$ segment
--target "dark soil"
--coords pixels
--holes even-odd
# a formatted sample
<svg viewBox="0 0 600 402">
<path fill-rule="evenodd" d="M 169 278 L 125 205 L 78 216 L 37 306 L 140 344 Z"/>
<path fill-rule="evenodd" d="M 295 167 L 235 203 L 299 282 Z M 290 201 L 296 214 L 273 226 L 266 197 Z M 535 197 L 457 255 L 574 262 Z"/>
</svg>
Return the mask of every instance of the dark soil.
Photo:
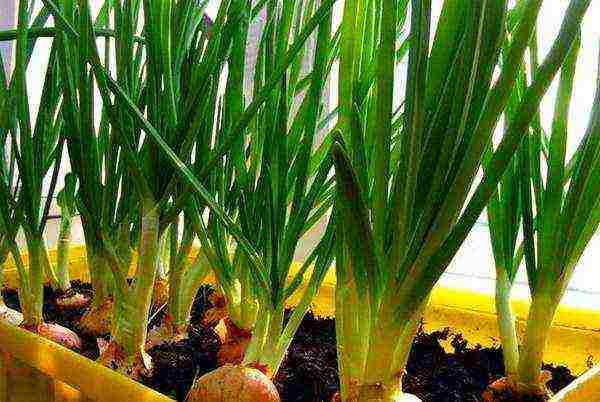
<svg viewBox="0 0 600 402">
<path fill-rule="evenodd" d="M 44 286 L 44 302 L 43 313 L 45 322 L 58 324 L 72 330 L 78 334 L 82 342 L 82 348 L 79 353 L 93 360 L 97 359 L 99 355 L 99 351 L 96 338 L 84 335 L 79 330 L 78 323 L 85 312 L 87 308 L 72 309 L 61 311 L 56 304 L 55 300 L 64 294 L 58 291 L 54 291 L 50 286 Z M 5 289 L 3 292 L 7 306 L 20 311 L 20 305 L 16 289 Z M 90 284 L 76 280 L 71 282 L 71 287 L 74 292 L 83 294 L 91 299 L 93 292 Z"/>
<path fill-rule="evenodd" d="M 275 379 L 275 383 L 283 401 L 289 402 L 330 401 L 333 396 L 339 389 L 339 384 L 337 364 L 337 356 L 335 332 L 335 321 L 331 319 L 320 319 L 309 312 L 305 317 L 298 330 L 285 359 Z"/>
<path fill-rule="evenodd" d="M 152 377 L 144 380 L 146 385 L 162 393 L 180 401 L 184 400 L 191 386 L 196 375 L 200 376 L 217 368 L 217 353 L 220 347 L 220 339 L 212 328 L 206 328 L 201 324 L 202 318 L 206 310 L 213 306 L 208 298 L 213 292 L 213 288 L 209 286 L 202 286 L 198 292 L 192 308 L 191 319 L 191 326 L 188 332 L 188 338 L 178 342 L 169 343 L 157 346 L 148 351 L 152 358 L 154 370 Z M 150 325 L 158 325 L 164 316 L 165 312 L 163 308 L 154 315 Z"/>
<path fill-rule="evenodd" d="M 480 346 L 470 347 L 460 334 L 452 334 L 449 329 L 428 334 L 420 330 L 413 345 L 407 366 L 407 374 L 403 380 L 403 389 L 407 392 L 417 395 L 425 401 L 455 402 L 481 401 L 481 395 L 490 383 L 504 376 L 504 365 L 500 348 L 484 348 Z M 567 367 L 556 367 L 547 364 L 543 367 L 552 373 L 552 379 L 546 384 L 552 392 L 556 392 L 575 379 Z M 454 352 L 446 353 L 440 343 L 450 339 Z"/>
<path fill-rule="evenodd" d="M 407 366 L 407 373 L 403 379 L 403 389 L 427 401 L 436 402 L 461 402 L 482 401 L 481 395 L 488 385 L 504 375 L 501 349 L 468 345 L 460 334 L 454 334 L 448 329 L 431 333 L 419 332 L 413 345 Z M 318 318 L 309 312 L 302 323 L 275 380 L 283 402 L 329 402 L 339 388 L 334 320 Z M 213 291 L 208 285 L 199 290 L 192 311 L 192 316 L 188 339 L 155 347 L 149 351 L 154 363 L 154 375 L 144 380 L 145 384 L 180 401 L 184 400 L 195 376 L 209 372 L 217 367 L 217 352 L 220 345 L 218 337 L 211 328 L 205 328 L 201 322 L 203 314 L 211 305 L 208 297 Z M 46 321 L 63 325 L 79 333 L 77 323 L 84 311 L 75 311 L 65 316 L 55 306 L 54 301 L 58 295 L 46 287 L 44 313 Z M 552 374 L 552 379 L 546 384 L 554 393 L 575 379 L 567 367 L 544 365 Z M 83 346 L 82 354 L 92 359 L 98 356 L 97 340 L 82 336 Z M 15 309 L 19 309 L 16 291 L 7 289 L 4 294 L 7 305 Z M 151 326 L 157 325 L 164 315 L 164 306 L 154 306 Z M 89 285 L 74 281 L 73 288 L 88 295 L 92 292 Z M 448 354 L 442 347 L 443 341 L 450 341 L 454 351 Z"/>
</svg>

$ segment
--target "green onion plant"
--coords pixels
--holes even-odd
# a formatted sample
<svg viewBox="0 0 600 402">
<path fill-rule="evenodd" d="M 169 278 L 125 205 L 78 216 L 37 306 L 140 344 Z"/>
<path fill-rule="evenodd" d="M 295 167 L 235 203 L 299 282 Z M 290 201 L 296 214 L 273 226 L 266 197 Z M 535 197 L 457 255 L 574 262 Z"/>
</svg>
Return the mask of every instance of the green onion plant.
<svg viewBox="0 0 600 402">
<path fill-rule="evenodd" d="M 395 70 L 396 33 L 382 27 L 396 27 L 409 10 L 407 1 L 374 2 L 354 0 L 345 2 L 341 42 L 338 125 L 340 132 L 332 150 L 335 163 L 338 192 L 335 210 L 338 215 L 336 320 L 342 401 L 395 401 L 402 397 L 401 380 L 413 338 L 430 293 L 487 204 L 533 118 L 541 99 L 577 37 L 581 20 L 590 2 L 574 0 L 570 4 L 559 35 L 516 108 L 511 124 L 490 157 L 490 166 L 467 201 L 498 121 L 507 106 L 541 7 L 541 1 L 523 1 L 518 3 L 515 29 L 509 43 L 506 57 L 499 63 L 500 50 L 507 39 L 504 27 L 510 12 L 506 1 L 483 2 L 445 1 L 431 42 L 431 2 L 412 1 L 410 5 L 410 44 L 404 99 L 394 97 L 397 74 Z M 377 60 L 376 78 L 365 101 L 359 97 L 361 64 L 366 53 Z M 395 99 L 404 106 L 398 148 L 393 148 Z M 363 26 L 380 26 L 372 41 Z M 492 79 L 497 68 L 498 78 Z M 374 22 L 365 24 L 365 18 Z"/>
<path fill-rule="evenodd" d="M 69 140 L 71 161 L 81 184 L 82 217 L 90 224 L 85 236 L 100 244 L 95 248 L 112 272 L 112 295 L 114 302 L 112 341 L 100 360 L 107 364 L 115 363 L 134 378 L 151 367 L 148 355 L 144 352 L 148 319 L 158 264 L 160 239 L 168 226 L 179 214 L 182 207 L 171 202 L 180 188 L 172 165 L 131 114 L 144 110 L 149 119 L 143 121 L 161 129 L 159 136 L 163 144 L 176 149 L 181 159 L 189 160 L 194 140 L 194 116 L 201 116 L 205 105 L 199 95 L 203 85 L 210 85 L 212 79 L 219 76 L 228 42 L 219 35 L 211 37 L 212 43 L 206 46 L 202 38 L 203 6 L 199 7 L 190 2 L 175 2 L 164 5 L 154 2 L 105 2 L 96 22 L 92 22 L 88 1 L 80 1 L 75 8 L 68 2 L 59 2 L 52 12 L 61 31 L 57 35 L 61 51 L 64 79 L 68 83 L 64 95 L 70 102 L 64 116 L 73 133 Z M 105 26 L 109 14 L 114 15 L 114 56 L 110 54 L 113 42 L 105 41 L 104 61 L 98 52 L 94 27 Z M 100 132 L 96 134 L 94 126 L 93 91 L 94 76 L 102 97 Z M 206 73 L 198 88 L 190 88 L 187 74 L 199 69 Z M 131 285 L 127 279 L 134 249 L 138 255 L 135 273 Z M 112 101 L 107 81 L 119 88 L 121 96 Z M 143 45 L 135 39 L 138 24 L 142 24 L 145 41 Z M 110 67 L 114 61 L 116 79 L 111 78 Z M 100 277 L 99 282 L 107 283 L 107 277 Z M 87 95 L 78 99 L 77 92 Z M 171 49 L 173 43 L 180 45 Z"/>
<path fill-rule="evenodd" d="M 569 113 L 573 97 L 573 85 L 580 42 L 576 39 L 561 70 L 551 129 L 547 138 L 538 119 L 532 123 L 530 135 L 524 137 L 521 147 L 512 163 L 515 168 L 513 177 L 505 177 L 497 196 L 492 197 L 488 211 L 495 256 L 506 262 L 508 256 L 498 249 L 515 243 L 518 230 L 518 219 L 522 220 L 523 243 L 518 254 L 524 257 L 532 303 L 529 312 L 524 340 L 519 350 L 515 329 L 506 330 L 511 324 L 514 328 L 514 318 L 508 308 L 497 309 L 503 348 L 510 347 L 508 353 L 504 352 L 508 378 L 520 393 L 545 395 L 547 391 L 541 373 L 542 358 L 549 336 L 554 315 L 567 287 L 575 268 L 587 245 L 596 232 L 600 221 L 600 193 L 599 180 L 600 168 L 599 147 L 600 126 L 598 78 L 595 99 L 586 133 L 570 160 L 567 159 L 569 131 L 568 126 Z M 500 292 L 496 293 L 497 305 L 510 306 L 509 291 L 520 261 L 518 257 L 507 263 L 497 264 L 497 272 L 501 280 Z M 531 67 L 536 65 L 535 54 L 532 54 Z M 506 195 L 509 191 L 512 195 L 510 202 Z"/>
<path fill-rule="evenodd" d="M 70 277 L 68 264 L 71 241 L 72 221 L 76 213 L 75 195 L 77 182 L 75 177 L 72 173 L 68 173 L 65 177 L 65 181 L 63 189 L 57 194 L 57 202 L 60 209 L 61 219 L 60 217 L 59 232 L 57 241 L 56 274 L 60 289 L 66 292 L 70 287 Z"/>
<path fill-rule="evenodd" d="M 11 154 L 14 154 L 15 165 L 3 179 L 2 192 L 3 201 L 13 209 L 12 217 L 4 211 L 3 226 L 6 230 L 4 241 L 9 245 L 18 269 L 20 280 L 19 296 L 24 320 L 22 325 L 26 328 L 58 341 L 69 347 L 75 348 L 79 347 L 80 342 L 77 336 L 69 330 L 53 325 L 45 324 L 42 313 L 45 257 L 44 233 L 61 163 L 64 144 L 64 127 L 60 118 L 56 118 L 62 107 L 61 96 L 61 82 L 58 75 L 56 47 L 52 47 L 46 71 L 37 115 L 32 128 L 30 101 L 27 86 L 26 74 L 35 42 L 29 40 L 27 35 L 32 15 L 30 6 L 25 2 L 19 2 L 16 48 L 15 68 L 9 83 L 5 73 L 2 74 L 4 106 L 2 112 L 3 129 L 10 136 Z M 19 228 L 23 230 L 26 240 L 29 257 L 29 269 L 23 266 L 19 250 L 14 240 L 16 233 Z M 43 25 L 49 14 L 43 10 L 33 21 L 32 25 Z M 49 188 L 45 192 L 44 185 L 45 177 L 50 179 Z M 18 174 L 17 185 L 12 186 L 13 174 Z"/>
<path fill-rule="evenodd" d="M 4 63 L 0 63 L 0 165 L 0 265 L 0 289 L 2 289 L 4 282 L 3 272 L 5 264 L 12 248 L 17 248 L 15 240 L 18 229 L 18 225 L 16 224 L 14 202 L 18 188 L 16 181 L 17 177 L 16 172 L 16 156 L 11 147 L 8 121 L 10 101 L 10 95 L 9 84 L 5 70 Z M 7 319 L 8 309 L 2 296 L 0 296 L 0 318 Z"/>
<path fill-rule="evenodd" d="M 111 133 L 109 143 L 116 143 L 118 153 L 111 150 L 110 155 L 124 155 L 127 173 L 131 177 L 141 219 L 124 228 L 141 232 L 137 245 L 139 257 L 136 273 L 131 290 L 125 279 L 126 260 L 120 256 L 110 236 L 120 231 L 110 230 L 108 224 L 101 227 L 101 236 L 115 281 L 115 310 L 112 354 L 122 354 L 129 363 L 147 368 L 149 363 L 143 350 L 146 334 L 146 320 L 156 271 L 159 239 L 164 231 L 180 214 L 189 198 L 188 186 L 192 187 L 202 203 L 209 205 L 236 235 L 238 239 L 255 259 L 253 250 L 203 185 L 211 170 L 236 142 L 241 140 L 245 127 L 267 99 L 267 95 L 280 79 L 312 31 L 327 14 L 333 2 L 327 2 L 319 8 L 304 30 L 286 53 L 283 62 L 276 68 L 261 95 L 244 112 L 237 125 L 222 131 L 223 142 L 217 144 L 211 152 L 197 152 L 198 180 L 186 163 L 192 166 L 192 152 L 211 143 L 209 138 L 195 138 L 205 133 L 198 129 L 213 117 L 203 113 L 213 107 L 205 95 L 215 88 L 239 21 L 232 2 L 223 2 L 212 30 L 204 37 L 200 33 L 199 12 L 188 2 L 174 2 L 167 7 L 144 1 L 144 70 L 142 85 L 136 73 L 131 79 L 130 67 L 140 65 L 133 49 L 137 47 L 132 33 L 142 4 L 129 2 L 116 6 L 117 13 L 130 22 L 114 24 L 117 46 L 117 80 L 113 79 L 107 65 L 103 64 L 97 50 L 93 27 L 87 2 L 81 1 L 77 12 L 64 13 L 67 7 L 53 7 L 53 13 L 59 29 L 66 85 L 65 97 L 72 100 L 64 115 L 72 128 L 78 128 L 80 114 L 72 85 L 77 71 L 69 73 L 78 63 L 68 63 L 70 54 L 78 54 L 81 67 L 89 63 L 101 94 Z M 168 43 L 186 44 L 178 52 L 172 54 Z M 93 131 L 75 132 L 77 137 L 94 136 Z M 79 85 L 88 85 L 89 78 L 78 79 Z M 119 30 L 123 30 L 123 46 L 119 41 Z M 109 213 L 103 217 L 111 219 L 116 215 Z M 117 184 L 107 191 L 116 192 Z M 170 25 L 172 30 L 158 29 Z M 80 67 L 79 74 L 88 70 Z M 119 59 L 123 53 L 129 56 Z M 79 41 L 71 40 L 78 35 Z"/>
<path fill-rule="evenodd" d="M 203 208 L 197 208 L 193 218 L 202 246 L 226 301 L 228 325 L 233 325 L 237 333 L 246 333 L 246 338 L 241 347 L 236 340 L 227 340 L 220 354 L 221 360 L 260 367 L 271 375 L 276 373 L 294 335 L 330 265 L 333 233 L 331 226 L 298 271 L 292 274 L 293 261 L 301 238 L 317 223 L 323 220 L 333 201 L 333 181 L 329 176 L 333 161 L 328 154 L 318 152 L 318 123 L 327 106 L 322 100 L 334 49 L 331 36 L 331 9 L 333 2 L 324 2 L 318 7 L 315 1 L 296 1 L 277 6 L 275 2 L 267 2 L 264 11 L 267 21 L 259 42 L 257 62 L 253 74 L 254 93 L 249 107 L 245 108 L 244 79 L 246 45 L 236 49 L 231 58 L 220 121 L 219 131 L 232 129 L 261 98 L 266 99 L 245 130 L 248 139 L 236 141 L 212 177 L 210 187 L 229 215 L 233 217 L 257 254 L 260 263 L 255 263 L 212 212 L 206 221 L 202 220 Z M 284 319 L 286 302 L 300 286 L 305 277 L 309 279 L 299 302 L 287 324 Z M 250 2 L 238 0 L 237 5 L 246 16 L 242 25 L 247 31 L 252 22 Z M 313 28 L 318 27 L 314 35 L 314 55 L 308 54 L 304 41 Z M 275 82 L 271 78 L 274 73 L 284 70 L 282 60 L 288 61 L 289 67 Z M 313 62 L 309 73 L 302 70 L 308 61 Z M 300 49 L 292 59 L 285 56 L 296 48 Z M 248 34 L 241 33 L 244 45 Z"/>
</svg>

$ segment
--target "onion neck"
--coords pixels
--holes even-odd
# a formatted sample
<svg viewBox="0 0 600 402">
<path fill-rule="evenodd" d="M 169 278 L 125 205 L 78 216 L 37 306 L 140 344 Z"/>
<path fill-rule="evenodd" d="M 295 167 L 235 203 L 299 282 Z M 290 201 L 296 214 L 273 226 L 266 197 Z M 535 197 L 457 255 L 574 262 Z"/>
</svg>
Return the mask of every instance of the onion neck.
<svg viewBox="0 0 600 402">
<path fill-rule="evenodd" d="M 170 274 L 169 303 L 168 309 L 173 321 L 173 327 L 178 328 L 187 327 L 196 294 L 208 275 L 210 268 L 207 260 L 203 253 L 199 252 L 192 263 L 183 270 L 175 270 Z"/>
<path fill-rule="evenodd" d="M 223 286 L 222 289 L 227 301 L 227 312 L 230 319 L 238 328 L 251 332 L 260 319 L 258 316 L 259 302 L 255 296 L 254 289 L 254 285 L 250 272 L 250 268 L 243 254 L 239 254 L 234 260 L 238 274 L 229 286 Z M 272 311 L 270 311 L 267 320 L 271 320 Z"/>
<path fill-rule="evenodd" d="M 48 250 L 44 241 L 42 239 L 42 246 L 41 244 L 42 252 L 41 257 L 42 259 L 43 267 L 46 277 L 46 279 L 54 290 L 67 290 L 69 289 L 62 289 L 59 283 L 59 281 L 51 261 L 50 256 Z"/>
<path fill-rule="evenodd" d="M 18 287 L 18 296 L 20 303 L 22 312 L 25 314 L 26 309 L 28 309 L 31 304 L 31 295 L 29 291 L 30 285 L 30 277 L 29 273 L 26 269 L 24 264 L 19 250 L 15 241 L 14 240 L 9 243 L 9 249 L 15 263 L 16 268 L 18 273 L 20 285 Z"/>
<path fill-rule="evenodd" d="M 415 334 L 418 328 L 422 314 L 428 302 L 426 297 L 414 310 L 409 307 L 407 302 L 402 302 L 412 295 L 408 292 L 394 293 L 390 287 L 385 294 L 375 318 L 372 322 L 372 326 L 369 338 L 369 347 L 363 380 L 360 384 L 357 402 L 394 402 L 403 400 L 402 385 L 401 380 Z M 404 307 L 399 311 L 398 306 Z"/>
<path fill-rule="evenodd" d="M 528 388 L 536 389 L 540 387 L 539 381 L 544 351 L 546 346 L 557 305 L 550 292 L 540 289 L 533 296 L 528 318 L 525 337 L 519 361 L 518 376 L 518 382 Z"/>
<path fill-rule="evenodd" d="M 88 270 L 90 274 L 90 280 L 94 292 L 91 304 L 92 309 L 100 309 L 104 304 L 112 295 L 111 291 L 113 279 L 108 267 L 106 259 L 102 256 L 100 251 L 94 246 L 89 244 L 86 246 Z"/>
<path fill-rule="evenodd" d="M 1 245 L 0 248 L 0 311 L 6 309 L 6 305 L 4 301 L 4 299 L 1 292 L 4 286 L 4 276 L 3 278 L 4 270 L 4 266 L 7 259 L 8 253 L 8 248 Z"/>
<path fill-rule="evenodd" d="M 255 363 L 260 359 L 266 343 L 272 317 L 272 313 L 267 308 L 261 307 L 256 324 L 252 330 L 252 337 L 244 355 L 243 364 L 248 365 Z"/>
<path fill-rule="evenodd" d="M 117 300 L 115 304 L 116 312 L 115 332 L 113 336 L 114 341 L 123 348 L 126 354 L 132 357 L 144 352 L 147 334 L 147 325 L 152 299 L 153 287 L 156 276 L 157 260 L 159 249 L 159 216 L 158 211 L 154 203 L 146 202 L 143 205 L 143 212 L 139 248 L 139 256 L 135 280 L 132 289 L 125 295 L 124 300 Z"/>
<path fill-rule="evenodd" d="M 271 377 L 275 376 L 281 364 L 283 357 L 279 352 L 278 346 L 282 337 L 284 318 L 284 309 L 283 304 L 274 310 L 269 321 L 268 329 L 262 351 L 255 360 L 259 365 L 267 368 L 268 373 Z"/>
<path fill-rule="evenodd" d="M 398 342 L 402 337 L 402 331 L 398 331 L 385 323 L 384 320 L 378 320 L 370 338 L 370 344 L 366 367 L 364 376 L 363 385 L 368 386 L 376 384 L 383 384 L 392 389 L 397 387 L 396 382 L 400 382 L 395 374 L 391 374 L 391 368 Z"/>
<path fill-rule="evenodd" d="M 506 273 L 505 269 L 501 267 L 496 267 L 497 274 L 495 294 L 495 302 L 497 315 L 497 319 L 501 341 L 506 375 L 511 376 L 517 375 L 519 362 L 519 358 L 518 339 L 516 329 L 515 317 L 510 302 L 510 294 L 512 286 Z"/>
<path fill-rule="evenodd" d="M 343 401 L 348 401 L 353 390 L 363 379 L 368 349 L 371 322 L 368 303 L 360 303 L 356 288 L 352 280 L 345 280 L 338 275 L 338 281 L 336 285 L 335 301 L 337 350 L 340 379 L 340 390 Z"/>
<path fill-rule="evenodd" d="M 401 388 L 401 384 L 399 380 L 396 380 L 392 383 L 388 383 L 384 385 L 375 386 L 369 387 L 363 387 L 360 389 L 358 399 L 357 397 L 356 402 L 398 402 L 401 395 L 403 394 Z"/>
<path fill-rule="evenodd" d="M 356 402 L 398 402 L 402 395 L 402 376 L 415 333 L 420 319 L 420 314 L 418 319 L 410 320 L 404 325 L 402 331 L 385 325 L 376 325 L 373 331 L 363 382 L 354 386 L 358 388 L 353 392 L 357 397 Z"/>
<path fill-rule="evenodd" d="M 59 235 L 57 245 L 56 277 L 59 289 L 65 291 L 71 288 L 68 262 L 71 242 L 72 217 L 69 212 L 64 207 L 60 223 Z"/>
<path fill-rule="evenodd" d="M 27 289 L 22 286 L 21 293 L 26 293 L 28 297 L 20 297 L 24 318 L 24 325 L 28 326 L 35 327 L 43 323 L 43 295 L 44 273 L 44 248 L 42 236 L 36 233 L 30 233 L 26 236 L 29 255 L 29 285 Z"/>
</svg>

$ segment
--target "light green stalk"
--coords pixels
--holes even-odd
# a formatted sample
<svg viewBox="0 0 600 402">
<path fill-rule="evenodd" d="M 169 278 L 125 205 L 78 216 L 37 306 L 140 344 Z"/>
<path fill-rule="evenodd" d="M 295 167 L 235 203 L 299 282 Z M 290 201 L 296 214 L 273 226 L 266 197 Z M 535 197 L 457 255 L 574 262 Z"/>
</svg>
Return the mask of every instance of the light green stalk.
<svg viewBox="0 0 600 402">
<path fill-rule="evenodd" d="M 73 211 L 65 205 L 66 206 L 61 207 L 61 215 L 57 245 L 56 275 L 59 289 L 63 291 L 69 290 L 71 286 L 70 282 L 69 261 L 69 257 L 71 242 L 72 227 Z"/>
<path fill-rule="evenodd" d="M 21 325 L 23 316 L 22 314 L 9 308 L 5 303 L 2 291 L 4 288 L 4 279 L 3 275 L 4 265 L 7 259 L 10 248 L 8 245 L 9 241 L 4 240 L 0 242 L 0 318 L 2 321 L 11 325 Z M 21 292 L 19 289 L 19 295 Z"/>
<path fill-rule="evenodd" d="M 513 376 L 517 374 L 519 359 L 519 350 L 518 339 L 516 329 L 516 319 L 513 312 L 510 301 L 510 293 L 512 286 L 507 277 L 505 269 L 497 269 L 495 300 L 497 319 L 502 347 L 506 376 Z"/>
<path fill-rule="evenodd" d="M 226 281 L 220 282 L 226 298 L 228 315 L 232 322 L 239 328 L 251 332 L 257 322 L 258 312 L 260 302 L 254 291 L 248 260 L 240 250 L 236 250 L 236 254 L 233 260 L 234 268 L 239 274 L 233 278 L 228 287 Z M 272 313 L 264 311 L 267 315 Z"/>
<path fill-rule="evenodd" d="M 261 309 L 259 312 L 261 319 L 256 322 L 252 332 L 252 337 L 244 355 L 244 364 L 251 364 L 256 362 L 259 358 L 267 341 L 267 335 L 269 331 L 271 316 L 270 312 L 265 309 Z"/>
<path fill-rule="evenodd" d="M 396 357 L 396 351 L 409 349 L 400 349 L 398 342 L 401 340 L 408 341 L 408 339 L 403 339 L 403 333 L 410 323 L 410 319 L 399 325 L 391 325 L 390 320 L 385 318 L 390 316 L 392 313 L 389 309 L 393 304 L 384 300 L 382 304 L 380 313 L 381 319 L 372 320 L 372 324 L 369 340 L 369 348 L 367 353 L 365 371 L 361 383 L 359 402 L 365 402 L 372 398 L 371 390 L 375 389 L 377 393 L 382 392 L 382 396 L 381 401 L 392 401 L 395 396 L 402 393 L 401 384 L 401 376 L 403 369 L 400 373 L 392 372 L 392 366 L 395 360 L 400 360 L 404 361 L 404 357 L 400 358 Z M 377 390 L 376 384 L 383 384 L 383 390 Z"/>
<path fill-rule="evenodd" d="M 171 254 L 170 256 L 172 242 L 177 242 L 178 230 L 178 225 L 174 222 L 165 233 L 161 239 L 159 243 L 159 251 L 157 261 L 157 281 L 169 281 L 169 279 L 171 272 L 170 270 L 172 266 L 171 261 Z"/>
<path fill-rule="evenodd" d="M 26 233 L 28 253 L 29 255 L 29 289 L 21 289 L 22 292 L 27 292 L 28 298 L 23 301 L 27 301 L 23 307 L 24 325 L 35 327 L 43 323 L 43 304 L 44 262 L 45 259 L 43 238 L 39 235 L 34 233 Z"/>
<path fill-rule="evenodd" d="M 22 305 L 21 308 L 23 309 L 27 308 L 31 304 L 30 300 L 30 296 L 28 291 L 30 282 L 29 277 L 29 273 L 26 268 L 22 258 L 18 247 L 15 241 L 12 241 L 9 245 L 9 249 L 15 263 L 17 270 L 19 276 L 20 284 L 18 291 L 19 295 L 19 299 Z"/>
<path fill-rule="evenodd" d="M 125 298 L 116 301 L 118 305 L 115 326 L 113 337 L 113 341 L 123 348 L 129 358 L 136 358 L 144 354 L 144 349 L 146 341 L 148 319 L 151 305 L 153 285 L 156 276 L 157 266 L 156 261 L 159 251 L 159 222 L 158 211 L 154 202 L 145 199 L 142 210 L 141 229 L 139 247 L 139 256 L 135 281 Z"/>
<path fill-rule="evenodd" d="M 400 336 L 400 340 L 397 345 L 391 367 L 390 374 L 396 377 L 400 377 L 403 373 L 407 364 L 412 346 L 412 342 L 416 335 L 421 325 L 424 313 L 426 308 L 429 303 L 428 299 L 407 323 Z"/>
<path fill-rule="evenodd" d="M 171 265 L 169 275 L 169 289 L 168 312 L 169 316 L 172 321 L 173 329 L 177 332 L 186 330 L 189 323 L 189 318 L 196 294 L 198 290 L 210 272 L 210 267 L 204 253 L 200 250 L 192 263 L 188 263 L 187 259 L 187 255 L 174 265 Z"/>
<path fill-rule="evenodd" d="M 527 327 L 518 368 L 518 382 L 535 391 L 538 389 L 544 352 L 547 344 L 554 315 L 558 306 L 559 301 L 552 297 L 550 292 L 540 292 L 541 294 L 533 296 L 527 320 Z"/>
<path fill-rule="evenodd" d="M 110 272 L 107 260 L 92 244 L 88 243 L 86 249 L 86 259 L 90 276 L 90 280 L 94 293 L 91 302 L 91 310 L 97 310 L 113 295 L 114 281 Z"/>
<path fill-rule="evenodd" d="M 336 307 L 336 326 L 337 352 L 340 371 L 340 377 L 341 395 L 348 396 L 352 385 L 356 382 L 360 382 L 364 374 L 366 352 L 368 349 L 368 342 L 363 340 L 369 338 L 370 324 L 369 320 L 366 321 L 367 325 L 364 325 L 364 320 L 360 320 L 358 316 L 360 310 L 366 310 L 368 314 L 368 305 L 360 302 L 356 294 L 356 289 L 350 281 L 344 282 L 340 276 L 340 270 L 338 270 L 335 299 Z M 363 330 L 357 326 L 363 322 Z M 360 334 L 365 337 L 362 341 L 360 338 Z"/>
<path fill-rule="evenodd" d="M 5 263 L 7 259 L 9 251 L 8 247 L 5 244 L 3 240 L 0 244 L 0 311 L 6 307 L 3 296 L 1 292 L 4 287 L 4 273 Z"/>
<path fill-rule="evenodd" d="M 182 285 L 178 293 L 178 300 L 175 302 L 176 308 L 171 310 L 170 311 L 175 328 L 185 328 L 189 323 L 190 316 L 194 301 L 198 290 L 203 283 L 210 272 L 210 268 L 205 259 L 199 255 L 183 276 Z"/>
<path fill-rule="evenodd" d="M 46 279 L 49 283 L 51 287 L 55 289 L 66 290 L 61 287 L 60 282 L 53 266 L 45 240 L 42 245 L 42 258 L 44 270 L 44 274 Z"/>
</svg>

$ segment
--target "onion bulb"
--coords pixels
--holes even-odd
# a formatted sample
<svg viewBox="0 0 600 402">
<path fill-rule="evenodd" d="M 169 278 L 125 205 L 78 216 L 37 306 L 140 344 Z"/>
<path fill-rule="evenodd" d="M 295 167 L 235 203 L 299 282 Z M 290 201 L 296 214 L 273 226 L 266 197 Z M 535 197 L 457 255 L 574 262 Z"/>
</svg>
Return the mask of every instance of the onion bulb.
<svg viewBox="0 0 600 402">
<path fill-rule="evenodd" d="M 186 399 L 186 402 L 219 402 L 226 401 L 249 402 L 280 402 L 280 397 L 274 384 L 267 376 L 257 369 L 236 365 L 227 364 L 197 379 L 194 383 Z"/>
<path fill-rule="evenodd" d="M 81 340 L 77 334 L 69 329 L 56 324 L 44 323 L 34 325 L 22 324 L 22 327 L 43 337 L 72 350 L 80 350 L 82 345 Z"/>
<path fill-rule="evenodd" d="M 540 376 L 539 386 L 528 386 L 517 382 L 514 378 L 508 377 L 501 378 L 490 384 L 483 394 L 482 397 L 485 402 L 492 402 L 509 401 L 522 402 L 535 400 L 538 401 L 545 401 L 549 399 L 551 395 L 545 384 L 551 377 L 550 372 L 543 370 Z"/>
</svg>

